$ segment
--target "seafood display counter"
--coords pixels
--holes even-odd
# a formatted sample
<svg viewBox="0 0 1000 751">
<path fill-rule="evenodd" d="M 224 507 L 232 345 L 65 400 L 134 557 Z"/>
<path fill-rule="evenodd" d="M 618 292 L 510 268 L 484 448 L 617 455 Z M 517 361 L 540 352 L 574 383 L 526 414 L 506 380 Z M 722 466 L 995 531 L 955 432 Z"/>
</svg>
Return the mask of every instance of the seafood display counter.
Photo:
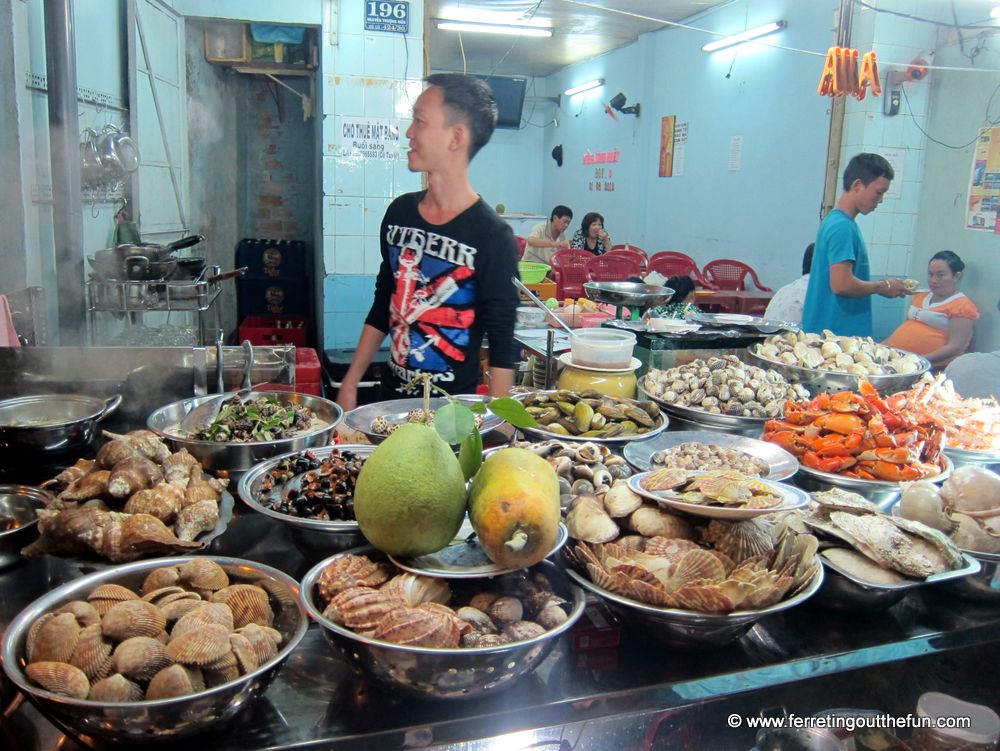
<svg viewBox="0 0 1000 751">
<path fill-rule="evenodd" d="M 597 625 L 610 615 L 592 600 L 582 621 L 526 679 L 512 690 L 481 699 L 449 700 L 414 699 L 367 682 L 325 641 L 321 629 L 313 625 L 267 691 L 221 731 L 198 735 L 198 746 L 241 750 L 296 747 L 339 749 L 463 748 L 468 749 L 544 747 L 585 749 L 636 748 L 751 748 L 755 731 L 726 722 L 730 714 L 753 716 L 779 705 L 801 714 L 833 706 L 864 706 L 903 716 L 912 709 L 921 690 L 955 691 L 968 700 L 995 704 L 996 678 L 978 667 L 1000 658 L 1000 609 L 955 598 L 930 586 L 879 614 L 836 613 L 811 603 L 765 618 L 733 645 L 711 652 L 657 646 L 626 628 L 602 630 Z M 279 568 L 299 580 L 313 562 L 300 556 L 286 526 L 241 508 L 224 534 L 205 552 L 248 559 Z M 0 618 L 4 628 L 27 603 L 87 570 L 86 564 L 49 556 L 25 561 L 0 573 Z M 0 735 L 12 748 L 68 751 L 98 746 L 64 734 L 5 687 L 5 714 Z"/>
</svg>

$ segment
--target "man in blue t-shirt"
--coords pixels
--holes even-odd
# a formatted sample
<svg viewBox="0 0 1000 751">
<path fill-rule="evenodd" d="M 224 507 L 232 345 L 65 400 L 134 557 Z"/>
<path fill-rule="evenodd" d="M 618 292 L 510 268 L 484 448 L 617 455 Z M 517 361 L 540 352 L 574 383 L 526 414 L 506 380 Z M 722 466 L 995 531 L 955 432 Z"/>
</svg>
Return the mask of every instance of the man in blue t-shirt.
<svg viewBox="0 0 1000 751">
<path fill-rule="evenodd" d="M 855 219 L 856 215 L 870 213 L 881 203 L 894 175 L 892 167 L 883 156 L 871 153 L 860 153 L 851 159 L 843 175 L 844 191 L 835 207 L 823 221 L 818 232 L 802 317 L 802 330 L 819 333 L 826 328 L 839 335 L 872 336 L 871 295 L 878 294 L 888 298 L 900 297 L 908 292 L 902 282 L 894 278 L 871 282 L 867 249 Z"/>
</svg>

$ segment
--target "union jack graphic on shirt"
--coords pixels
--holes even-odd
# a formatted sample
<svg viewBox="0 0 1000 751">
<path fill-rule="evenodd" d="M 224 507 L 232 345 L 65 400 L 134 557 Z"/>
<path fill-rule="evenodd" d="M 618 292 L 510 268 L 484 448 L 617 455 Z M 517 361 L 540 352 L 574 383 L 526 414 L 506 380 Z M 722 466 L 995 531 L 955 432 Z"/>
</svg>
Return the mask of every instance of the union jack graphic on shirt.
<svg viewBox="0 0 1000 751">
<path fill-rule="evenodd" d="M 465 362 L 470 339 L 469 330 L 475 320 L 474 304 L 476 297 L 475 266 L 476 249 L 446 237 L 415 228 L 389 225 L 387 235 L 390 268 L 394 270 L 395 285 L 390 302 L 391 360 L 401 369 L 438 374 L 451 373 L 452 363 Z"/>
</svg>

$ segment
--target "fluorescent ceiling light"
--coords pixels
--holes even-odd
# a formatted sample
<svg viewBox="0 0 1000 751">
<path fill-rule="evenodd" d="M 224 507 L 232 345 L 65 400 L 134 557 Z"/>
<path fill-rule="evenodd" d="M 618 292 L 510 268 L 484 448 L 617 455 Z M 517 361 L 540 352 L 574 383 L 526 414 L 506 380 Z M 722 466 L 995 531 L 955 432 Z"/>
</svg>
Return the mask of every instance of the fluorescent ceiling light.
<svg viewBox="0 0 1000 751">
<path fill-rule="evenodd" d="M 991 10 L 990 16 L 994 19 L 1000 18 L 1000 6 L 994 6 Z"/>
<path fill-rule="evenodd" d="M 521 24 L 501 24 L 435 19 L 437 29 L 446 30 L 521 36 L 552 37 L 552 30 L 548 28 Z"/>
<path fill-rule="evenodd" d="M 570 88 L 564 91 L 564 96 L 572 96 L 604 85 L 605 81 L 602 77 L 601 79 L 595 79 Z"/>
<path fill-rule="evenodd" d="M 709 43 L 702 47 L 703 52 L 711 52 L 742 43 L 770 34 L 786 27 L 788 22 L 781 20 L 750 29 L 741 33 L 725 37 Z"/>
</svg>

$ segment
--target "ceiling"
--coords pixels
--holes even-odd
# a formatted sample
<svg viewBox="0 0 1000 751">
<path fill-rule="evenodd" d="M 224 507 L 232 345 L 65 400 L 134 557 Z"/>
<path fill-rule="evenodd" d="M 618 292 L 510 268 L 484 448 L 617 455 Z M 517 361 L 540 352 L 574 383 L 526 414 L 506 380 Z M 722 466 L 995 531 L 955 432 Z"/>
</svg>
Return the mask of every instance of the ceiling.
<svg viewBox="0 0 1000 751">
<path fill-rule="evenodd" d="M 546 76 L 562 68 L 634 42 L 642 33 L 664 28 L 664 23 L 642 19 L 635 16 L 677 22 L 729 0 L 535 0 L 426 0 L 427 20 L 425 46 L 431 71 L 461 71 L 480 74 Z M 438 30 L 433 18 L 470 20 L 466 13 L 504 14 L 506 22 L 531 22 L 553 27 L 554 35 L 548 38 L 512 36 Z"/>
</svg>

